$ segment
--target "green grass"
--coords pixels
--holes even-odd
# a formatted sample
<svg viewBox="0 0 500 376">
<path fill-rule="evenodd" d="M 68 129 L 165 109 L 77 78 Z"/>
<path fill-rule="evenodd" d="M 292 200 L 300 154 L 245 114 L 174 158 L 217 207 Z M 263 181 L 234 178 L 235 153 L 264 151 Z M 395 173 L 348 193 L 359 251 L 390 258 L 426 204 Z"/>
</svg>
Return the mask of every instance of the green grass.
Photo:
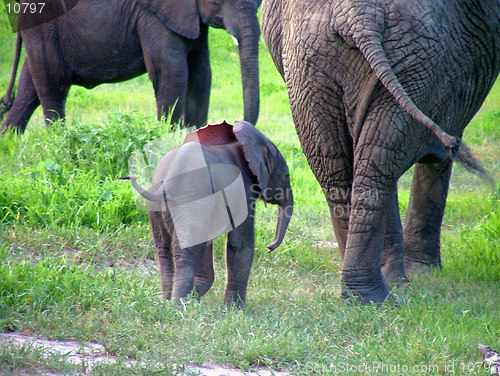
<svg viewBox="0 0 500 376">
<path fill-rule="evenodd" d="M 22 373 L 24 375 L 54 374 L 58 375 L 87 374 L 91 374 L 96 376 L 113 375 L 121 376 L 136 375 L 162 375 L 167 376 L 190 375 L 195 376 L 199 374 L 187 371 L 184 366 L 175 366 L 168 364 L 163 360 L 159 359 L 136 362 L 124 357 L 117 358 L 115 362 L 93 362 L 91 365 L 88 358 L 80 364 L 74 364 L 68 358 L 68 354 L 58 354 L 53 352 L 49 347 L 37 346 L 30 342 L 26 342 L 23 346 L 12 344 L 5 346 L 0 345 L 0 363 L 2 367 L 0 370 L 0 375 L 4 376 L 16 375 Z"/>
<path fill-rule="evenodd" d="M 216 281 L 210 292 L 199 302 L 189 299 L 183 307 L 161 300 L 159 276 L 154 259 L 155 253 L 146 212 L 136 208 L 129 183 L 115 179 L 128 173 L 127 161 L 132 151 L 165 133 L 166 125 L 156 123 L 154 95 L 147 75 L 121 84 L 103 85 L 91 91 L 73 86 L 67 104 L 68 122 L 47 128 L 38 109 L 22 137 L 8 136 L 0 137 L 0 331 L 24 331 L 48 338 L 99 342 L 122 362 L 128 357 L 144 362 L 124 371 L 123 364 L 101 366 L 94 374 L 175 374 L 174 364 L 210 362 L 246 368 L 260 365 L 293 370 L 297 374 L 332 374 L 348 365 L 352 368 L 340 374 L 358 374 L 353 367 L 368 365 L 437 367 L 426 373 L 444 374 L 454 365 L 456 374 L 480 359 L 477 342 L 499 347 L 500 217 L 499 200 L 480 179 L 459 166 L 455 168 L 443 228 L 443 271 L 421 276 L 410 285 L 393 290 L 398 305 L 364 306 L 339 299 L 340 256 L 331 245 L 334 237 L 325 200 L 301 150 L 289 112 L 286 89 L 263 45 L 261 45 L 261 113 L 258 127 L 278 145 L 290 167 L 296 210 L 283 245 L 269 255 L 264 246 L 273 238 L 277 209 L 258 204 L 256 231 L 256 256 L 249 286 L 247 310 L 225 310 L 222 303 L 225 280 L 224 237 L 215 241 Z M 233 121 L 242 117 L 242 100 L 237 49 L 225 31 L 211 30 L 213 85 L 209 121 Z M 500 164 L 500 81 L 496 85 L 465 133 L 465 140 L 499 182 Z M 46 359 L 40 351 L 29 347 L 11 349 L 0 345 L 0 371 L 53 370 L 69 373 L 79 371 L 58 358 Z M 0 91 L 8 86 L 15 36 L 10 32 L 2 9 L 0 13 Z M 409 197 L 410 172 L 400 180 L 400 208 L 404 217 Z M 372 374 L 388 374 L 387 369 L 380 368 Z"/>
<path fill-rule="evenodd" d="M 41 371 L 45 372 L 58 371 L 65 372 L 69 374 L 72 372 L 76 373 L 79 370 L 67 363 L 63 357 L 58 355 L 52 356 L 48 353 L 47 349 L 36 347 L 29 343 L 22 346 L 17 345 L 7 346 L 0 346 L 0 364 L 2 365 L 2 369 L 0 369 L 0 375 L 12 375 L 14 372 L 18 373 L 21 369 L 28 374 L 36 374 Z"/>
</svg>

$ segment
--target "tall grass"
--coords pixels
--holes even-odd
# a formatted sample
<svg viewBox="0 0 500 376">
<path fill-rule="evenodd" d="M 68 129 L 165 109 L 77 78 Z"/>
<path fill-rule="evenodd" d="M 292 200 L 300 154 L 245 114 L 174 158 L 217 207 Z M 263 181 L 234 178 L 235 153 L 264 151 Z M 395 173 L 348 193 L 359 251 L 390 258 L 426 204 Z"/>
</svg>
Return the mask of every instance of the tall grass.
<svg viewBox="0 0 500 376">
<path fill-rule="evenodd" d="M 34 227 L 54 226 L 67 227 L 78 227 L 83 226 L 101 230 L 118 228 L 123 224 L 146 220 L 144 213 L 138 211 L 132 201 L 129 186 L 118 181 L 118 177 L 126 175 L 128 158 L 133 151 L 152 139 L 160 137 L 164 126 L 136 114 L 114 113 L 107 122 L 114 122 L 113 128 L 101 121 L 86 123 L 77 123 L 69 122 L 62 128 L 58 123 L 49 128 L 35 128 L 28 137 L 5 136 L 0 139 L 0 149 L 5 151 L 4 168 L 2 179 L 9 188 L 0 192 L 0 205 L 5 211 L 1 217 L 5 224 L 13 224 L 20 221 L 24 224 Z"/>
</svg>

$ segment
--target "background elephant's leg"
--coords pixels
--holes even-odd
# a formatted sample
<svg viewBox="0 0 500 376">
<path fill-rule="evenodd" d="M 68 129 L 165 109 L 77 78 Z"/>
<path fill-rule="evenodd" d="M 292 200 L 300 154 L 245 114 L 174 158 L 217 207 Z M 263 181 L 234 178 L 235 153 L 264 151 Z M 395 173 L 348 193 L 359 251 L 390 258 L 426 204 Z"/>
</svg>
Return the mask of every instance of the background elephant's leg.
<svg viewBox="0 0 500 376">
<path fill-rule="evenodd" d="M 452 169 L 452 163 L 450 159 L 439 163 L 427 164 L 416 163 L 414 170 L 410 202 L 405 218 L 404 235 L 405 257 L 405 269 L 409 274 L 423 268 L 436 267 L 441 267 L 440 244 L 441 227 Z"/>
<path fill-rule="evenodd" d="M 28 63 L 26 61 L 23 65 L 19 80 L 17 95 L 11 109 L 8 113 L 1 129 L 4 130 L 11 126 L 20 132 L 24 132 L 25 129 L 29 120 L 36 108 L 41 104 L 33 82 Z"/>
<path fill-rule="evenodd" d="M 155 95 L 157 103 L 157 117 L 160 121 L 163 117 L 167 118 L 171 111 L 171 123 L 175 124 L 183 121 L 183 117 L 187 86 L 187 70 L 176 63 L 182 63 L 180 62 L 171 64 L 177 67 L 170 69 L 166 67 L 160 72 L 156 71 L 153 75 L 150 75 L 155 91 Z M 181 59 L 173 56 L 172 60 L 181 60 Z"/>
<path fill-rule="evenodd" d="M 154 88 L 157 105 L 157 116 L 158 120 L 169 115 L 172 110 L 172 124 L 182 121 L 185 106 L 188 76 L 187 53 L 184 38 L 168 30 L 156 17 L 152 16 L 140 20 L 138 27 L 138 32 L 143 52 L 144 60 L 149 77 L 152 82 Z"/>
<path fill-rule="evenodd" d="M 254 222 L 253 213 L 249 213 L 248 217 L 242 224 L 232 231 L 228 233 L 226 249 L 227 281 L 224 300 L 227 307 L 233 304 L 239 307 L 244 307 L 245 305 L 248 281 L 253 260 L 254 254 Z"/>
<path fill-rule="evenodd" d="M 405 282 L 407 281 L 404 268 L 404 258 L 403 233 L 399 210 L 397 187 L 393 191 L 390 200 L 390 204 L 384 241 L 384 245 L 382 259 L 382 273 L 387 283 L 390 284 Z"/>
<path fill-rule="evenodd" d="M 186 126 L 195 126 L 199 128 L 207 123 L 209 105 L 211 82 L 211 72 L 207 39 L 199 42 L 203 45 L 200 48 L 190 54 L 188 58 L 189 74 L 187 92 L 185 114 L 185 122 Z"/>
<path fill-rule="evenodd" d="M 164 218 L 161 211 L 150 211 L 149 215 L 152 228 L 153 237 L 157 250 L 160 273 L 163 295 L 165 299 L 170 300 L 172 296 L 174 269 L 173 257 L 171 249 L 172 243 L 172 238 L 165 224 Z"/>
<path fill-rule="evenodd" d="M 48 125 L 60 119 L 63 120 L 65 119 L 65 104 L 66 100 L 69 90 L 69 85 L 62 84 L 56 85 L 51 84 L 47 83 L 48 84 L 42 84 L 41 87 L 36 83 L 37 91 L 39 95 L 43 110 L 46 123 Z"/>
<path fill-rule="evenodd" d="M 213 251 L 213 242 L 211 241 L 207 243 L 205 251 L 203 257 L 195 275 L 195 289 L 198 296 L 201 297 L 206 294 L 211 287 L 214 281 Z"/>
<path fill-rule="evenodd" d="M 61 57 L 60 46 L 55 42 L 58 38 L 53 34 L 45 35 L 37 34 L 35 29 L 28 30 L 30 42 L 30 52 L 27 59 L 29 65 L 33 83 L 35 87 L 42 106 L 47 126 L 57 120 L 65 118 L 65 104 L 70 86 L 70 70 L 65 65 L 64 61 Z"/>
<path fill-rule="evenodd" d="M 174 253 L 175 271 L 174 280 L 173 299 L 179 299 L 184 298 L 190 294 L 193 290 L 194 286 L 196 272 L 199 267 L 204 255 L 206 247 L 206 243 L 199 244 L 194 246 L 182 249 L 180 248 L 177 240 L 175 240 L 173 247 Z"/>
</svg>

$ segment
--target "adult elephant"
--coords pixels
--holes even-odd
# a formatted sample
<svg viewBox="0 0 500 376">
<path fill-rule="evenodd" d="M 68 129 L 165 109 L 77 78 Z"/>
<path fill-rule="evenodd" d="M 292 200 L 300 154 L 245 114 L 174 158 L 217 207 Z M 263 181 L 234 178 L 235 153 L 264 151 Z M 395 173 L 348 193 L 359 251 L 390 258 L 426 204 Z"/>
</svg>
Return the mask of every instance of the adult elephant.
<svg viewBox="0 0 500 376">
<path fill-rule="evenodd" d="M 464 129 L 479 108 L 497 78 L 500 67 L 500 0 L 471 1 L 457 0 L 388 1 L 326 0 L 307 2 L 296 0 L 264 0 L 261 14 L 263 34 L 275 63 L 287 84 L 293 118 L 304 152 L 313 171 L 325 193 L 343 261 L 341 281 L 343 296 L 354 295 L 364 302 L 382 302 L 388 297 L 388 283 L 407 280 L 405 272 L 440 265 L 440 230 L 454 157 Z M 415 164 L 410 202 L 403 230 L 398 209 L 397 182 L 401 175 Z"/>
<path fill-rule="evenodd" d="M 244 119 L 255 125 L 259 111 L 258 44 L 260 31 L 256 15 L 260 0 L 111 0 L 104 2 L 97 0 L 64 0 L 77 4 L 63 15 L 54 19 L 58 14 L 57 2 L 49 3 L 41 14 L 21 13 L 19 17 L 19 31 L 15 64 L 8 92 L 5 96 L 3 112 L 11 108 L 2 126 L 3 130 L 12 127 L 20 132 L 24 131 L 33 112 L 41 102 L 45 117 L 49 122 L 65 116 L 65 102 L 70 86 L 76 84 L 90 89 L 100 84 L 123 81 L 148 72 L 155 90 L 158 120 L 174 106 L 172 122 L 183 120 L 185 125 L 202 126 L 207 120 L 211 79 L 208 43 L 208 26 L 225 29 L 238 40 L 242 75 L 244 106 Z M 11 95 L 22 42 L 26 45 L 27 58 L 21 72 L 17 97 L 12 102 Z"/>
</svg>

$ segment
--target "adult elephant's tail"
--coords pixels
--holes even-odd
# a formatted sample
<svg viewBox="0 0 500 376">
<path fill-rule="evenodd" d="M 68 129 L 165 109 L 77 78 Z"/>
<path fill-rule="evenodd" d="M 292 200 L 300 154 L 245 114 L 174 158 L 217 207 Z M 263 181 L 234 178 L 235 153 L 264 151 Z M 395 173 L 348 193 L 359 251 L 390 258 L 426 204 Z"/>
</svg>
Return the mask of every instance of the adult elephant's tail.
<svg viewBox="0 0 500 376">
<path fill-rule="evenodd" d="M 443 131 L 440 126 L 421 111 L 410 98 L 402 86 L 395 74 L 389 62 L 381 44 L 381 41 L 373 37 L 373 39 L 360 43 L 359 48 L 375 74 L 380 81 L 391 94 L 402 108 L 408 112 L 414 119 L 423 124 L 436 135 L 437 138 L 448 148 L 455 148 L 459 146 L 461 142 L 459 138 L 450 135 Z"/>
<path fill-rule="evenodd" d="M 0 100 L 0 120 L 4 114 L 8 112 L 12 106 L 15 96 L 13 93 L 14 86 L 21 54 L 22 40 L 20 32 L 18 32 L 16 43 L 16 48 L 14 62 L 11 75 L 11 79 L 6 93 Z"/>
<path fill-rule="evenodd" d="M 378 8 L 377 4 L 373 2 L 366 2 L 364 6 L 356 8 L 355 13 L 351 18 L 362 25 L 362 30 L 358 27 L 347 27 L 352 25 L 352 23 L 342 24 L 334 18 L 335 30 L 349 43 L 353 42 L 360 51 L 369 64 L 376 77 L 390 93 L 401 107 L 416 120 L 424 125 L 435 134 L 445 147 L 452 149 L 460 146 L 461 140 L 444 132 L 437 124 L 420 110 L 408 95 L 396 76 L 392 68 L 382 45 L 381 36 L 381 21 L 384 17 L 383 10 Z M 354 125 L 359 127 L 364 119 L 368 107 L 366 101 L 370 99 L 367 95 L 363 95 L 356 111 L 355 119 L 359 124 Z M 368 86 L 373 90 L 375 86 L 371 78 Z"/>
</svg>

